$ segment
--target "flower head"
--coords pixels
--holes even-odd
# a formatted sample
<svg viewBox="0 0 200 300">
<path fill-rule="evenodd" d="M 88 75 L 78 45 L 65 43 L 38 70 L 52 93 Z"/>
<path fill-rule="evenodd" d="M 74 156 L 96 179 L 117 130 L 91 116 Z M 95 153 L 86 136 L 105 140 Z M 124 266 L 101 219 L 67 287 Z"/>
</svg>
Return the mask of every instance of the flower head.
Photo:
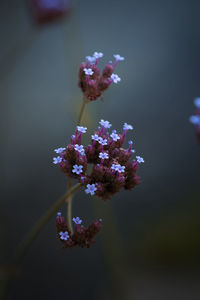
<svg viewBox="0 0 200 300">
<path fill-rule="evenodd" d="M 62 161 L 62 159 L 59 155 L 58 157 L 54 157 L 53 159 L 53 163 L 56 164 L 63 162 Z"/>
<path fill-rule="evenodd" d="M 83 172 L 83 166 L 81 165 L 78 166 L 77 164 L 73 166 L 73 168 L 72 172 L 77 174 L 78 175 Z"/>
<path fill-rule="evenodd" d="M 54 150 L 57 154 L 61 154 L 66 148 L 64 148 L 60 147 L 60 148 Z"/>
<path fill-rule="evenodd" d="M 105 146 L 103 145 L 107 145 L 107 139 L 102 139 L 104 138 L 99 137 L 98 141 L 101 145 Z"/>
<path fill-rule="evenodd" d="M 107 159 L 109 158 L 109 155 L 105 152 L 100 152 L 99 154 L 99 158 L 104 159 L 102 160 Z"/>
<path fill-rule="evenodd" d="M 123 128 L 123 130 L 133 130 L 133 126 L 126 123 L 124 123 Z"/>
<path fill-rule="evenodd" d="M 106 128 L 109 128 L 113 125 L 108 121 L 104 121 L 102 118 L 100 122 L 99 123 L 99 124 Z"/>
<path fill-rule="evenodd" d="M 116 60 L 119 61 L 124 61 L 122 60 L 126 59 L 118 54 L 114 54 L 116 55 L 113 55 Z"/>
<path fill-rule="evenodd" d="M 191 115 L 189 119 L 191 123 L 195 125 L 200 126 L 200 115 L 193 115 L 192 117 Z"/>
<path fill-rule="evenodd" d="M 118 75 L 113 73 L 111 76 L 112 81 L 117 84 L 117 83 L 121 81 L 121 79 Z"/>
<path fill-rule="evenodd" d="M 94 195 L 96 190 L 98 189 L 96 188 L 95 184 L 87 184 L 87 189 L 85 189 L 85 191 L 87 194 L 91 193 L 89 194 Z"/>
<path fill-rule="evenodd" d="M 64 241 L 68 240 L 69 236 L 69 233 L 67 231 L 63 232 L 61 232 L 63 231 L 59 232 L 60 238 L 62 240 L 66 240 Z"/>
<path fill-rule="evenodd" d="M 138 156 L 136 156 L 136 159 L 138 163 L 144 163 L 144 159 L 142 157 Z"/>
<path fill-rule="evenodd" d="M 94 52 L 93 56 L 97 59 L 103 57 L 103 53 L 101 52 Z"/>
<path fill-rule="evenodd" d="M 75 218 L 75 217 L 72 219 L 75 224 L 80 225 L 82 222 L 82 220 L 78 217 Z"/>
<path fill-rule="evenodd" d="M 87 127 L 79 126 L 77 126 L 77 130 L 82 133 L 86 133 L 87 129 Z"/>
<path fill-rule="evenodd" d="M 93 71 L 91 68 L 84 68 L 85 75 L 93 75 L 94 72 Z"/>
</svg>

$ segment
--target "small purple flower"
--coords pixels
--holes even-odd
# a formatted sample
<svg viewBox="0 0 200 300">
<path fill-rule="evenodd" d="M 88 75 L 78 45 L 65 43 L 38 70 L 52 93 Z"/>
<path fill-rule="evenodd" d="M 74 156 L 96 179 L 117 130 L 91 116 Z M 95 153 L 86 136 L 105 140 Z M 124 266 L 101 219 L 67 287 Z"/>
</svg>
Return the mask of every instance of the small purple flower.
<svg viewBox="0 0 200 300">
<path fill-rule="evenodd" d="M 189 118 L 189 119 L 191 123 L 195 125 L 200 126 L 200 115 L 194 115 Z"/>
<path fill-rule="evenodd" d="M 87 127 L 79 126 L 77 126 L 77 130 L 82 133 L 86 133 L 87 129 Z"/>
<path fill-rule="evenodd" d="M 98 141 L 101 145 L 105 146 L 103 145 L 107 145 L 107 139 L 102 139 L 104 138 L 99 137 Z"/>
<path fill-rule="evenodd" d="M 73 167 L 73 168 L 72 172 L 77 174 L 78 176 L 81 172 L 82 174 L 83 169 L 82 171 L 83 166 L 81 165 L 78 166 L 76 163 Z"/>
<path fill-rule="evenodd" d="M 103 53 L 101 52 L 94 52 L 93 56 L 97 59 L 103 57 Z"/>
<path fill-rule="evenodd" d="M 138 156 L 136 156 L 136 159 L 138 163 L 144 163 L 144 159 L 142 157 Z"/>
<path fill-rule="evenodd" d="M 120 136 L 119 135 L 114 132 L 116 131 L 113 131 L 111 135 L 110 135 L 114 141 L 116 141 L 120 139 Z"/>
<path fill-rule="evenodd" d="M 98 189 L 96 188 L 95 184 L 87 184 L 87 189 L 85 189 L 85 191 L 87 194 L 91 193 L 89 194 L 94 195 L 96 190 Z"/>
<path fill-rule="evenodd" d="M 84 71 L 85 75 L 93 75 L 94 72 L 93 71 L 91 68 L 84 68 Z"/>
<path fill-rule="evenodd" d="M 126 123 L 124 123 L 123 128 L 123 130 L 133 130 L 133 126 Z"/>
<path fill-rule="evenodd" d="M 109 155 L 105 152 L 100 152 L 99 154 L 99 158 L 104 159 L 102 160 L 107 159 L 109 158 Z"/>
<path fill-rule="evenodd" d="M 58 157 L 54 157 L 53 159 L 53 163 L 56 164 L 63 162 L 62 161 L 62 159 L 59 155 Z"/>
<path fill-rule="evenodd" d="M 197 108 L 200 108 L 200 97 L 196 98 L 195 97 L 194 103 Z"/>
<path fill-rule="evenodd" d="M 64 148 L 60 147 L 60 148 L 54 150 L 57 154 L 61 154 L 66 148 Z"/>
<path fill-rule="evenodd" d="M 84 146 L 82 145 L 75 144 L 74 149 L 77 151 L 82 154 L 83 152 L 84 154 Z"/>
<path fill-rule="evenodd" d="M 62 232 L 62 231 L 58 234 L 60 235 L 60 239 L 63 240 L 67 240 L 69 237 L 69 235 L 67 231 L 66 232 Z"/>
<path fill-rule="evenodd" d="M 80 225 L 82 222 L 82 220 L 78 217 L 75 218 L 75 217 L 72 219 L 75 224 Z"/>
<path fill-rule="evenodd" d="M 116 55 L 113 55 L 116 60 L 119 61 L 124 61 L 122 60 L 126 59 L 118 54 L 114 54 Z"/>
<path fill-rule="evenodd" d="M 133 149 L 130 151 L 133 153 L 137 152 Z"/>
<path fill-rule="evenodd" d="M 120 173 L 125 172 L 125 166 L 121 166 L 119 163 L 118 168 L 118 172 Z"/>
<path fill-rule="evenodd" d="M 61 212 L 57 212 L 57 217 L 61 217 Z"/>
<path fill-rule="evenodd" d="M 131 140 L 127 142 L 129 143 L 127 144 L 132 145 L 133 143 L 133 141 Z"/>
<path fill-rule="evenodd" d="M 87 61 L 91 63 L 94 63 L 96 59 L 95 57 L 91 56 L 86 56 Z"/>
<path fill-rule="evenodd" d="M 118 75 L 113 73 L 111 76 L 112 81 L 117 84 L 117 83 L 121 81 L 121 79 Z"/>
<path fill-rule="evenodd" d="M 119 172 L 120 173 L 125 172 L 125 166 L 121 166 L 120 164 L 112 164 L 111 169 L 112 169 Z"/>
<path fill-rule="evenodd" d="M 106 128 L 109 128 L 113 125 L 108 121 L 104 121 L 102 118 L 100 122 L 99 121 L 100 125 L 101 125 Z"/>
<path fill-rule="evenodd" d="M 99 141 L 99 136 L 96 134 L 95 134 L 91 136 L 92 140 Z"/>
</svg>

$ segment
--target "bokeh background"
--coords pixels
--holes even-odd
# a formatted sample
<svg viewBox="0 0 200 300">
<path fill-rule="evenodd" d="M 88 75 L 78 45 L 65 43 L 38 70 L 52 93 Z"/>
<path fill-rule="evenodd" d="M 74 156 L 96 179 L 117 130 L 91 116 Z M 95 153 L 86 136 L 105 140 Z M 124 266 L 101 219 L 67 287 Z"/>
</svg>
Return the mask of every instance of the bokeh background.
<svg viewBox="0 0 200 300">
<path fill-rule="evenodd" d="M 104 96 L 104 103 L 99 100 L 87 105 L 82 124 L 89 127 L 89 135 L 100 119 L 109 120 L 118 131 L 126 121 L 134 126 L 134 131 L 128 134 L 133 139 L 137 155 L 144 156 L 145 164 L 138 169 L 143 183 L 130 192 L 121 192 L 108 202 L 88 197 L 83 190 L 77 193 L 73 202 L 73 216 L 79 216 L 89 223 L 96 217 L 102 217 L 104 226 L 95 244 L 89 249 L 60 250 L 60 244 L 56 239 L 55 218 L 46 226 L 25 258 L 21 272 L 10 288 L 9 300 L 64 299 L 105 300 L 109 299 L 158 300 L 195 300 L 200 299 L 200 244 L 199 237 L 200 221 L 199 217 L 200 199 L 200 147 L 197 143 L 193 126 L 187 121 L 194 111 L 193 98 L 200 96 L 200 28 L 199 24 L 200 0 L 170 0 L 90 1 L 71 1 L 69 12 L 63 17 L 53 22 L 38 24 L 32 12 L 30 1 L 21 0 L 15 1 L 2 0 L 0 6 L 0 86 L 1 160 L 0 249 L 0 264 L 8 262 L 19 242 L 28 230 L 54 201 L 66 191 L 66 177 L 52 164 L 53 150 L 59 146 L 65 146 L 73 133 L 81 103 L 81 92 L 77 86 L 77 76 L 79 65 L 87 55 L 92 55 L 94 51 L 103 51 L 104 57 L 100 63 L 102 67 L 116 52 L 125 57 L 125 61 L 118 64 L 116 72 L 122 79 L 120 84 L 111 86 Z M 65 205 L 61 212 L 67 211 Z"/>
</svg>

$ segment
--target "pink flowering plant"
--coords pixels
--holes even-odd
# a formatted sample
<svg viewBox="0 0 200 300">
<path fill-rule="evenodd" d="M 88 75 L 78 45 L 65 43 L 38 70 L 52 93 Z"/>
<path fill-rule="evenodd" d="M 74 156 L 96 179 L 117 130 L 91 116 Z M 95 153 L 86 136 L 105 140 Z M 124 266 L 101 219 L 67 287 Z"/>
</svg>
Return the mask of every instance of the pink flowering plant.
<svg viewBox="0 0 200 300">
<path fill-rule="evenodd" d="M 94 52 L 93 56 L 87 56 L 86 61 L 80 64 L 78 84 L 83 94 L 83 100 L 75 132 L 71 137 L 68 144 L 54 150 L 56 155 L 53 159 L 53 164 L 57 165 L 67 178 L 68 187 L 67 192 L 50 207 L 48 211 L 44 214 L 30 231 L 20 245 L 14 258 L 10 265 L 14 266 L 18 266 L 34 240 L 53 215 L 57 214 L 56 221 L 57 238 L 61 243 L 63 248 L 71 249 L 76 246 L 85 247 L 89 248 L 94 243 L 96 235 L 102 227 L 102 218 L 96 220 L 86 227 L 83 221 L 77 216 L 72 217 L 72 196 L 81 187 L 89 197 L 98 197 L 105 201 L 109 200 L 114 195 L 118 193 L 121 189 L 130 190 L 140 183 L 137 173 L 140 164 L 144 163 L 144 159 L 138 155 L 134 158 L 134 152 L 132 139 L 127 142 L 128 131 L 132 132 L 134 126 L 124 123 L 120 132 L 111 129 L 112 125 L 109 121 L 101 119 L 96 129 L 91 136 L 91 140 L 88 145 L 84 145 L 82 141 L 82 136 L 87 133 L 87 128 L 81 125 L 83 114 L 86 104 L 99 98 L 103 101 L 103 94 L 112 84 L 116 84 L 121 81 L 120 77 L 114 73 L 116 67 L 119 61 L 123 61 L 125 58 L 117 54 L 114 55 L 115 61 L 107 63 L 101 73 L 98 64 L 99 59 L 103 57 L 103 53 L 99 52 Z M 67 202 L 67 220 L 64 218 L 59 210 Z M 72 180 L 77 180 L 76 184 L 72 186 Z M 8 275 L 6 278 L 7 282 L 12 276 Z"/>
</svg>

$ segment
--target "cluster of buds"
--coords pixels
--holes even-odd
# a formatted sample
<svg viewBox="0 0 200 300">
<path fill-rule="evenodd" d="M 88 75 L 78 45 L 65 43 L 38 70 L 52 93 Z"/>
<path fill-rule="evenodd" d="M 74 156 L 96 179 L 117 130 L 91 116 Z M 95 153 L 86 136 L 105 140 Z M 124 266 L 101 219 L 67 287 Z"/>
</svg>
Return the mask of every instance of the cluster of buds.
<svg viewBox="0 0 200 300">
<path fill-rule="evenodd" d="M 126 123 L 123 126 L 123 133 L 118 133 L 114 129 L 110 134 L 109 131 L 110 127 L 112 126 L 109 121 L 101 120 L 97 131 L 94 132 L 91 136 L 91 144 L 86 146 L 82 145 L 82 134 L 86 132 L 87 128 L 78 125 L 75 134 L 71 138 L 71 143 L 65 148 L 59 148 L 54 150 L 60 156 L 54 157 L 53 162 L 54 164 L 58 164 L 63 172 L 68 176 L 77 179 L 85 188 L 86 194 L 95 195 L 105 200 L 110 199 L 111 196 L 119 192 L 123 188 L 127 190 L 130 190 L 140 183 L 137 173 L 139 164 L 145 162 L 142 157 L 138 156 L 134 159 L 130 158 L 135 151 L 132 147 L 133 143 L 132 141 L 128 141 L 128 147 L 124 148 L 125 139 L 128 130 L 133 130 L 133 126 Z"/>
<path fill-rule="evenodd" d="M 194 101 L 194 103 L 196 107 L 196 111 L 194 115 L 190 116 L 190 121 L 195 127 L 196 132 L 197 136 L 198 143 L 200 144 L 200 98 L 196 98 Z"/>
<path fill-rule="evenodd" d="M 118 54 L 113 55 L 115 59 L 114 63 L 110 62 L 106 64 L 101 75 L 98 66 L 98 62 L 99 58 L 103 57 L 103 53 L 99 52 L 94 52 L 93 56 L 86 56 L 86 61 L 84 62 L 80 65 L 79 74 L 79 79 L 78 84 L 81 89 L 83 93 L 85 98 L 89 101 L 93 101 L 100 97 L 103 101 L 102 93 L 109 87 L 111 83 L 117 83 L 121 80 L 119 76 L 118 75 L 113 73 L 114 70 L 118 62 L 119 61 L 123 61 L 125 57 L 122 57 Z"/>
<path fill-rule="evenodd" d="M 66 223 L 64 218 L 62 217 L 60 211 L 59 213 L 58 211 L 56 220 L 57 236 L 58 238 L 62 243 L 63 248 L 67 248 L 70 249 L 74 247 L 75 246 L 79 246 L 83 248 L 85 247 L 89 248 L 95 241 L 94 238 L 97 233 L 98 233 L 102 226 L 102 220 L 100 219 L 94 222 L 86 228 L 82 225 L 82 220 L 78 217 L 72 219 L 74 223 L 74 233 L 71 232 L 68 227 Z"/>
</svg>

